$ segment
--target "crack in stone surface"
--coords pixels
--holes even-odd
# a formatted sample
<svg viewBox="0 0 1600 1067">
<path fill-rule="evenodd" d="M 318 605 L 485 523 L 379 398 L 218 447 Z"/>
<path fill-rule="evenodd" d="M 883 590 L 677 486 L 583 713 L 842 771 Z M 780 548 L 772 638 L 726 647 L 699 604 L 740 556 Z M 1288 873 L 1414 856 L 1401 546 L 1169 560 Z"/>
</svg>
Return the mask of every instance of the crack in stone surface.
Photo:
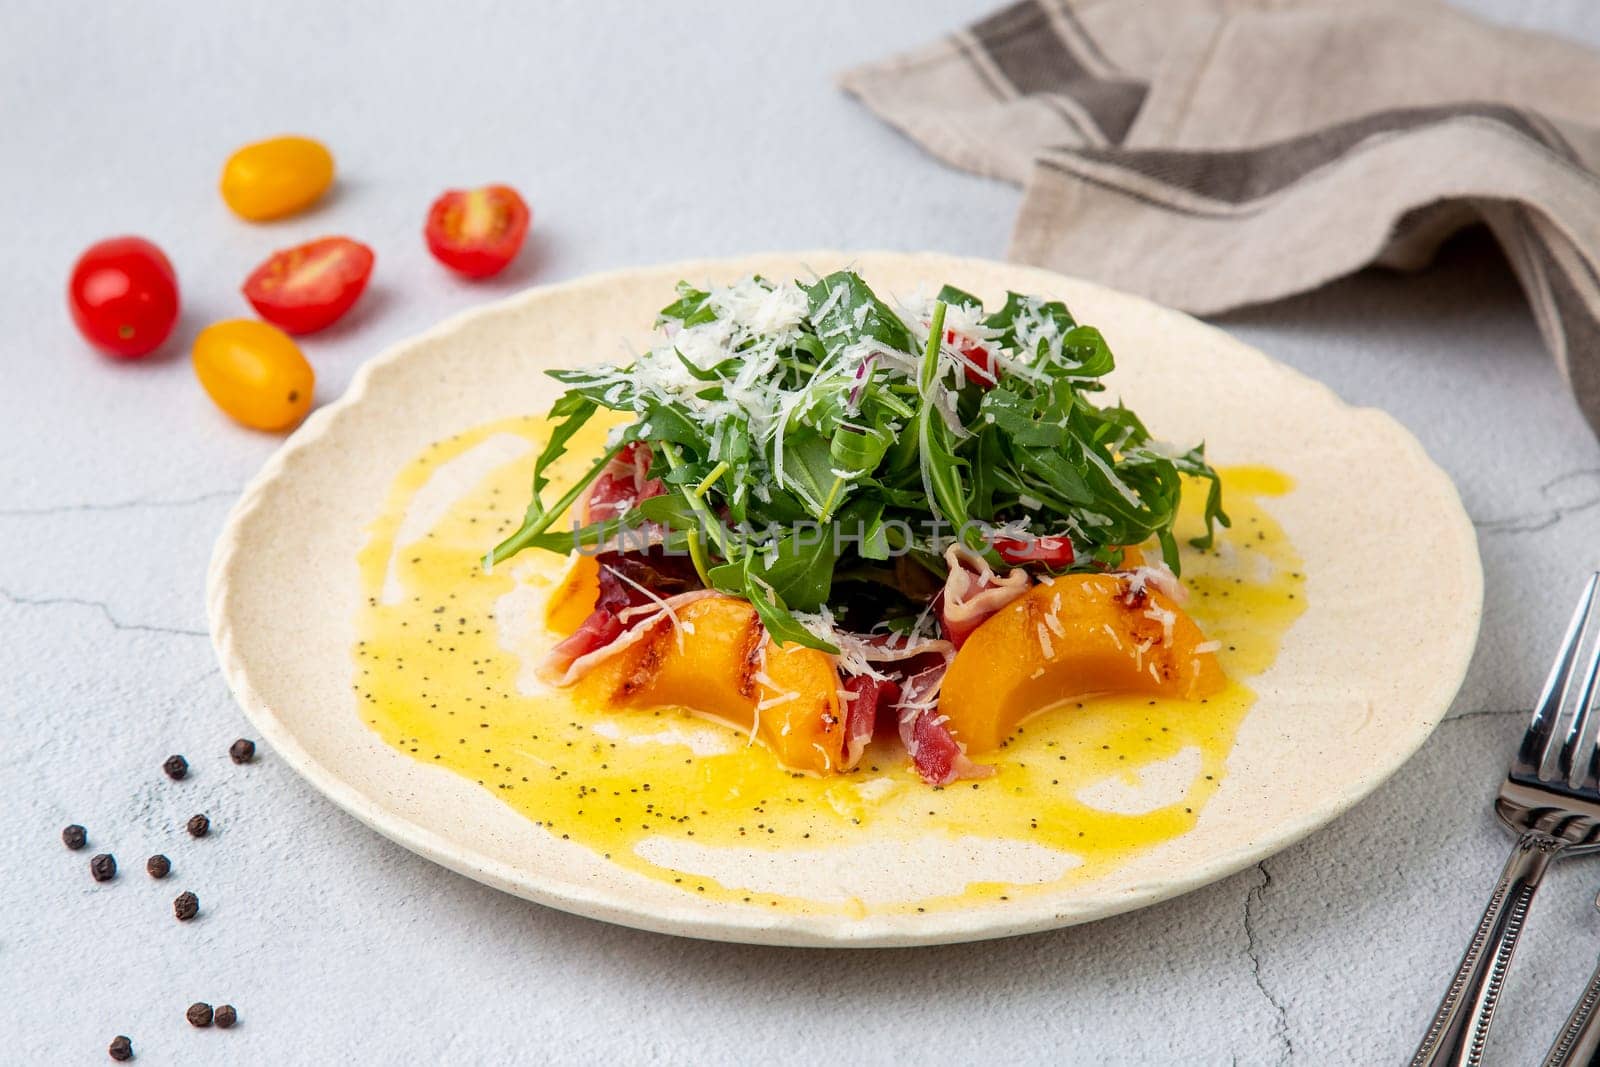
<svg viewBox="0 0 1600 1067">
<path fill-rule="evenodd" d="M 1485 520 L 1474 519 L 1473 524 L 1479 531 L 1489 534 L 1515 534 L 1539 532 L 1552 528 L 1567 518 L 1600 506 L 1600 486 L 1589 497 L 1569 504 L 1556 504 L 1550 510 L 1505 518 Z M 1600 468 L 1584 468 L 1557 476 L 1539 487 L 1541 496 L 1549 496 L 1552 491 L 1563 484 L 1582 478 L 1597 479 L 1597 487 L 1600 485 Z"/>
<path fill-rule="evenodd" d="M 5 589 L 0 589 L 0 596 L 14 605 L 26 607 L 77 607 L 96 610 L 118 631 L 140 632 L 193 637 L 209 637 L 209 632 L 202 630 L 127 622 L 119 619 L 105 602 L 73 597 L 49 597 L 39 598 L 22 596 Z"/>
<path fill-rule="evenodd" d="M 1274 882 L 1264 860 L 1255 864 L 1263 880 L 1248 891 L 1244 905 L 1243 926 L 1246 937 L 1246 954 L 1250 962 L 1251 973 L 1255 986 L 1276 1014 L 1275 1034 L 1282 1048 L 1279 1064 L 1286 1064 L 1292 1061 L 1295 1049 L 1290 1033 L 1287 1006 L 1267 986 L 1262 975 L 1259 943 L 1254 924 L 1255 909 L 1263 900 L 1267 890 Z"/>
<path fill-rule="evenodd" d="M 1531 709 L 1514 708 L 1516 709 L 1482 709 L 1462 712 L 1458 714 L 1448 716 L 1441 721 L 1441 725 L 1465 720 L 1492 717 L 1531 717 Z"/>
<path fill-rule="evenodd" d="M 138 498 L 131 500 L 107 503 L 82 503 L 0 508 L 0 517 L 29 517 L 79 513 L 92 513 L 150 509 L 172 509 L 196 506 L 215 501 L 237 497 L 241 491 L 237 489 L 222 489 L 188 497 L 167 499 Z"/>
</svg>

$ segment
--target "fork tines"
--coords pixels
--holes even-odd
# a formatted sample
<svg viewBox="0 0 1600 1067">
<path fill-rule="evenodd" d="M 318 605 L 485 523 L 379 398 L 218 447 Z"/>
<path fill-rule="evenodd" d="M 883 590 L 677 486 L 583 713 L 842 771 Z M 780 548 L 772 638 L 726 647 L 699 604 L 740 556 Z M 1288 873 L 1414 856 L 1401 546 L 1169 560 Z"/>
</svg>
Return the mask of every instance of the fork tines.
<svg viewBox="0 0 1600 1067">
<path fill-rule="evenodd" d="M 1600 670 L 1600 611 L 1597 606 L 1600 572 L 1590 576 L 1533 712 L 1532 719 L 1512 765 L 1511 778 L 1531 784 L 1567 789 L 1592 796 L 1600 792 L 1600 763 L 1596 751 L 1596 733 L 1600 726 L 1600 716 L 1594 715 L 1594 701 Z M 1584 666 L 1576 670 L 1581 657 Z"/>
</svg>

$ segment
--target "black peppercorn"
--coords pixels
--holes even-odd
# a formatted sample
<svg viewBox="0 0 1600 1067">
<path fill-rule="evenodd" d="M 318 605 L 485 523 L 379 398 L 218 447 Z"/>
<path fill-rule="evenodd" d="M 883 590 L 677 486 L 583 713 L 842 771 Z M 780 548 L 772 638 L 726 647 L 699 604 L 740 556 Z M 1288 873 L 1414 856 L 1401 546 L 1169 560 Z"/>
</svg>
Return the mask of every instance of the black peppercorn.
<svg viewBox="0 0 1600 1067">
<path fill-rule="evenodd" d="M 237 1013 L 234 1007 L 228 1004 L 223 1004 L 216 1008 L 214 1014 L 214 1022 L 217 1027 L 225 1029 L 230 1028 L 237 1022 Z"/>
<path fill-rule="evenodd" d="M 190 1024 L 197 1028 L 203 1028 L 211 1026 L 213 1021 L 213 1010 L 211 1006 L 203 1002 L 196 1002 L 189 1007 L 186 1012 L 186 1017 Z"/>
<path fill-rule="evenodd" d="M 210 826 L 208 817 L 204 814 L 198 814 L 191 817 L 187 822 L 186 827 L 189 834 L 197 838 L 207 836 Z"/>
<path fill-rule="evenodd" d="M 108 1053 L 113 1060 L 120 1062 L 126 1061 L 134 1057 L 130 1038 L 125 1035 L 118 1035 L 111 1042 L 108 1048 Z"/>
<path fill-rule="evenodd" d="M 86 831 L 82 825 L 72 824 L 64 828 L 62 832 L 62 840 L 68 849 L 76 851 L 84 848 L 87 842 Z"/>
<path fill-rule="evenodd" d="M 190 921 L 198 914 L 199 908 L 198 898 L 193 892 L 185 891 L 175 898 L 173 907 L 176 918 L 180 921 Z"/>
<path fill-rule="evenodd" d="M 232 743 L 229 750 L 230 757 L 235 764 L 244 764 L 253 761 L 255 753 L 255 744 L 251 740 L 241 738 Z"/>
<path fill-rule="evenodd" d="M 163 762 L 163 770 L 172 780 L 183 780 L 188 774 L 188 763 L 183 755 L 172 755 Z"/>
<path fill-rule="evenodd" d="M 115 877 L 117 868 L 114 856 L 110 854 L 97 854 L 90 860 L 90 870 L 93 878 L 98 882 L 105 882 Z"/>
<path fill-rule="evenodd" d="M 149 875 L 156 879 L 164 879 L 170 873 L 171 867 L 170 859 L 162 854 L 151 855 L 147 861 L 146 868 Z"/>
</svg>

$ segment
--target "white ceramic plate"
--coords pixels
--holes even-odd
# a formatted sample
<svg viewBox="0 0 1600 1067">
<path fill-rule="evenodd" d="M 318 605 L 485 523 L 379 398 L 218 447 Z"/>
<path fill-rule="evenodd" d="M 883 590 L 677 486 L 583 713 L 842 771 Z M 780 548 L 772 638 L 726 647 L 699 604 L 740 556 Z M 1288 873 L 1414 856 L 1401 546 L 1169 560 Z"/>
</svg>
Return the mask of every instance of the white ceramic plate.
<svg viewBox="0 0 1600 1067">
<path fill-rule="evenodd" d="M 375 830 L 462 874 L 533 901 L 602 919 L 675 934 L 762 943 L 851 946 L 929 944 L 1010 935 L 1075 923 L 1143 906 L 1215 880 L 1273 853 L 1341 814 L 1401 766 L 1439 722 L 1459 686 L 1476 638 L 1482 583 L 1474 533 L 1450 482 L 1406 431 L 1381 411 L 1348 407 L 1323 387 L 1209 326 L 1132 296 L 1031 268 L 933 255 L 815 253 L 682 263 L 597 276 L 526 293 L 460 316 L 391 349 L 364 367 L 345 397 L 315 413 L 269 462 L 236 507 L 212 559 L 208 595 L 213 640 L 233 692 L 266 741 L 317 789 Z M 555 394 L 545 368 L 618 357 L 624 342 L 639 347 L 677 279 L 729 281 L 748 273 L 806 278 L 851 263 L 880 291 L 904 293 L 949 282 L 994 301 L 1007 289 L 1064 298 L 1079 319 L 1102 328 L 1119 360 L 1112 387 L 1170 440 L 1206 439 L 1214 463 L 1266 463 L 1290 473 L 1298 487 L 1271 507 L 1307 565 L 1307 610 L 1289 633 L 1273 667 L 1250 682 L 1260 698 L 1239 730 L 1223 782 L 1192 830 L 1103 875 L 1009 900 L 920 914 L 870 909 L 858 917 L 764 909 L 703 899 L 628 871 L 546 833 L 469 780 L 400 755 L 367 729 L 355 710 L 350 652 L 360 589 L 355 557 L 396 473 L 428 443 L 497 418 L 543 412 Z M 917 864 L 884 854 L 912 900 L 919 896 Z M 1405 556 L 1427 559 L 1426 581 L 1403 578 L 1392 561 Z"/>
</svg>

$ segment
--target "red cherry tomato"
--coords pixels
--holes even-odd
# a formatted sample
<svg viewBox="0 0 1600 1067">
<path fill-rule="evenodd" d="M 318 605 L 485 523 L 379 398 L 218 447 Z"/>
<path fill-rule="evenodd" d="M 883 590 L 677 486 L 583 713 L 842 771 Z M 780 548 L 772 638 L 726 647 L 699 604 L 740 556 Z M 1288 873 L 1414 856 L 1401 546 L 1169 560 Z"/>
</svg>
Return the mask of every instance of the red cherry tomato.
<svg viewBox="0 0 1600 1067">
<path fill-rule="evenodd" d="M 158 348 L 172 332 L 179 315 L 179 296 L 176 276 L 170 261 L 158 247 L 144 238 L 126 236 L 99 241 L 84 252 L 75 264 L 69 284 L 69 304 L 74 321 L 85 338 L 109 354 L 126 359 L 140 358 Z"/>
<path fill-rule="evenodd" d="M 1074 549 L 1068 537 L 1044 536 L 1033 538 L 1017 538 L 1001 536 L 993 538 L 991 542 L 996 551 L 1004 561 L 1013 565 L 1036 562 L 1053 567 L 1069 566 L 1074 561 Z"/>
<path fill-rule="evenodd" d="M 347 312 L 365 289 L 375 261 L 371 248 L 345 237 L 327 237 L 275 253 L 252 273 L 242 287 L 244 295 L 263 318 L 293 335 L 313 333 L 332 324 Z"/>
<path fill-rule="evenodd" d="M 524 241 L 531 217 L 529 209 L 517 191 L 505 185 L 492 185 L 470 190 L 449 190 L 434 201 L 426 218 L 425 235 L 430 252 L 444 265 L 469 278 L 487 278 L 504 269 L 517 254 Z"/>
<path fill-rule="evenodd" d="M 952 330 L 946 330 L 946 344 L 957 345 L 964 362 L 963 370 L 968 382 L 985 389 L 991 388 L 997 384 L 998 377 L 992 355 L 988 349 L 965 337 L 958 335 Z"/>
</svg>

